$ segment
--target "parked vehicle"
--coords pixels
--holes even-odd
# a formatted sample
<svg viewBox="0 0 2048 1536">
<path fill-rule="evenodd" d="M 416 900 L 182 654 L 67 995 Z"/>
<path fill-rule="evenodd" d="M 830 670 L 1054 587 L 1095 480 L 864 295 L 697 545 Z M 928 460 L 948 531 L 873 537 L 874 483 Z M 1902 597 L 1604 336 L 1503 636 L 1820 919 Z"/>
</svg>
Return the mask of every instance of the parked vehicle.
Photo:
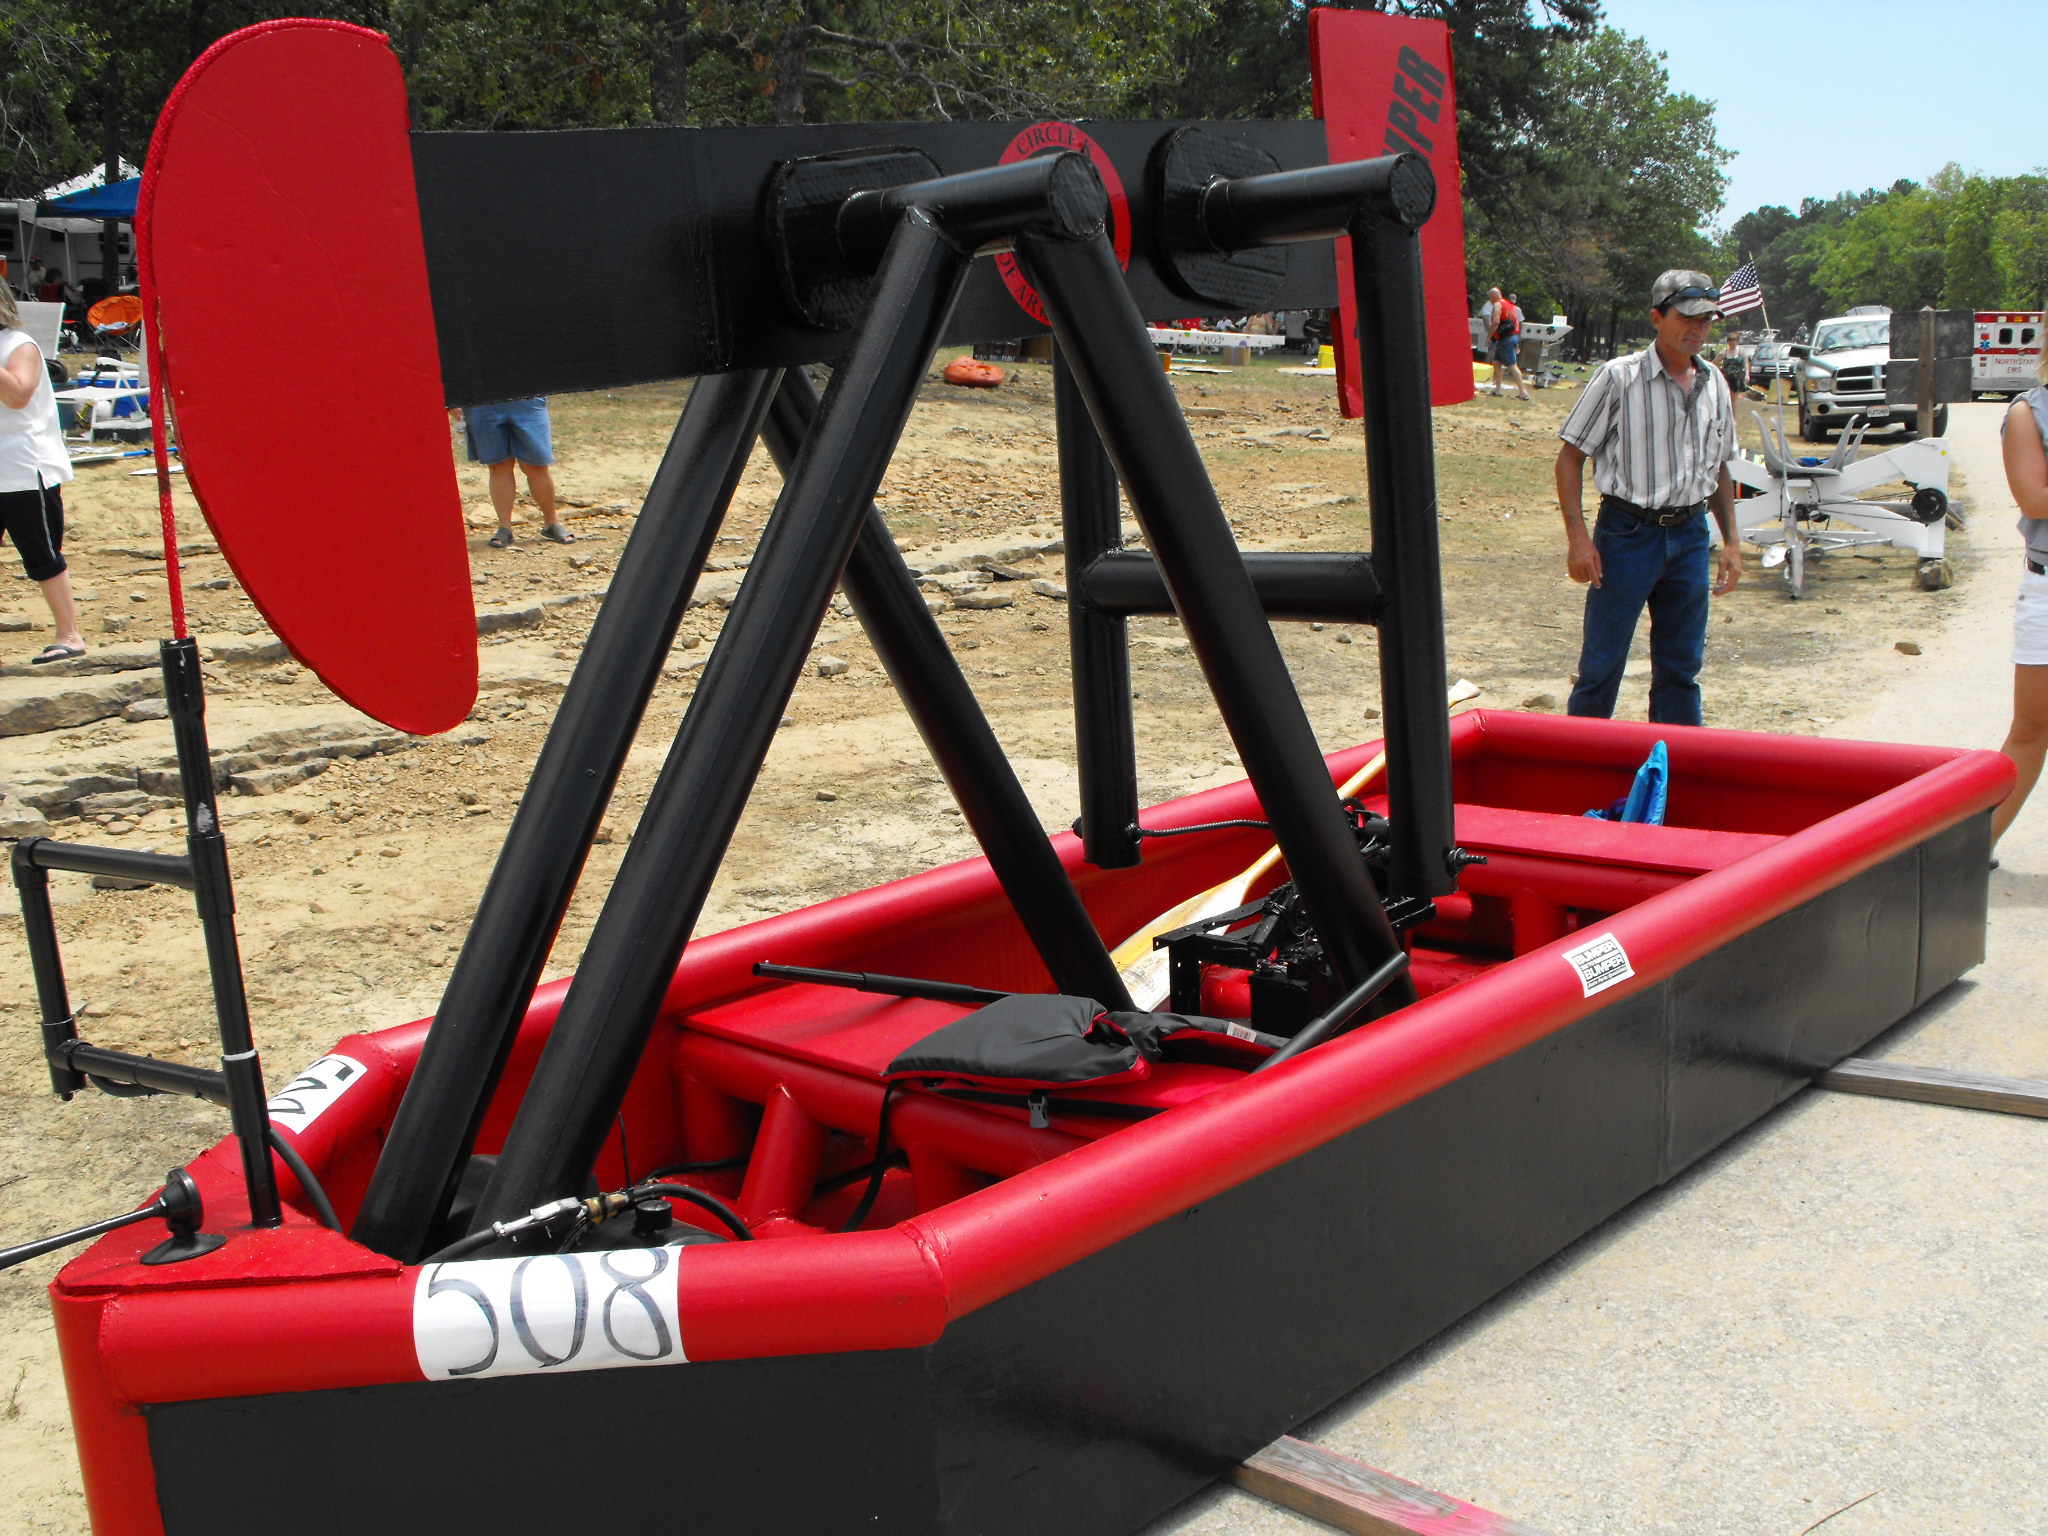
<svg viewBox="0 0 2048 1536">
<path fill-rule="evenodd" d="M 1749 369 L 1751 380 L 1760 384 L 1780 379 L 1793 380 L 1797 376 L 1798 360 L 1792 355 L 1790 342 L 1766 341 L 1757 344 L 1750 354 Z"/>
<path fill-rule="evenodd" d="M 2033 387 L 2038 380 L 2037 372 L 2043 348 L 2044 312 L 2004 312 L 1982 311 L 1975 314 L 1975 338 L 1972 359 L 1971 392 L 1973 396 L 1996 394 L 2010 397 Z"/>
<path fill-rule="evenodd" d="M 1891 311 L 1878 306 L 1865 306 L 1844 316 L 1822 319 L 1814 325 L 1811 343 L 1791 345 L 1790 352 L 1797 361 L 1798 424 L 1801 435 L 1808 442 L 1822 442 L 1860 416 L 1870 423 L 1897 425 L 1913 436 L 1919 432 L 1918 407 L 1889 405 L 1885 388 L 1885 368 L 1889 358 Z M 1937 436 L 1945 432 L 1949 410 L 1944 403 L 1935 408 L 1933 431 Z"/>
</svg>

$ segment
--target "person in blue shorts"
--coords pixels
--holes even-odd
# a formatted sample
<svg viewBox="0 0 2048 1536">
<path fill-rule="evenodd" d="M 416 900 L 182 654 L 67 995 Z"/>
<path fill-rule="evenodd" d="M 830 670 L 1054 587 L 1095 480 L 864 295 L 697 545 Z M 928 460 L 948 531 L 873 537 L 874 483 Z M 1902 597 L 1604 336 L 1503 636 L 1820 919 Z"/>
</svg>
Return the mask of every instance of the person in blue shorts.
<svg viewBox="0 0 2048 1536">
<path fill-rule="evenodd" d="M 514 542 L 512 514 L 516 495 L 515 466 L 525 476 L 530 495 L 544 518 L 542 537 L 565 545 L 575 538 L 559 518 L 551 466 L 553 462 L 551 424 L 545 397 L 531 398 L 456 409 L 453 414 L 464 424 L 469 460 L 487 465 L 490 495 L 499 526 L 488 541 L 493 548 L 506 548 Z"/>
</svg>

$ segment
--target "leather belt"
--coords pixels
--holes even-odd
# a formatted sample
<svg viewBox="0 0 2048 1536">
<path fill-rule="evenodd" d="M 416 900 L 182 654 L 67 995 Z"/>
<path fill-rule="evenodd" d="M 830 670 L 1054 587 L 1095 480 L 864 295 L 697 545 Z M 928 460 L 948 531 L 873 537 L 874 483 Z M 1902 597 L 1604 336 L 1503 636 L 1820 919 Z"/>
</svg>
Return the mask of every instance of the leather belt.
<svg viewBox="0 0 2048 1536">
<path fill-rule="evenodd" d="M 1641 507 L 1615 496 L 1603 494 L 1601 500 L 1601 511 L 1614 510 L 1625 514 L 1638 521 L 1664 527 L 1681 526 L 1702 513 L 1706 505 L 1704 501 L 1678 508 L 1656 509 Z"/>
<path fill-rule="evenodd" d="M 2025 561 L 2028 570 L 2034 574 L 2048 576 L 2048 566 L 2029 557 Z"/>
</svg>

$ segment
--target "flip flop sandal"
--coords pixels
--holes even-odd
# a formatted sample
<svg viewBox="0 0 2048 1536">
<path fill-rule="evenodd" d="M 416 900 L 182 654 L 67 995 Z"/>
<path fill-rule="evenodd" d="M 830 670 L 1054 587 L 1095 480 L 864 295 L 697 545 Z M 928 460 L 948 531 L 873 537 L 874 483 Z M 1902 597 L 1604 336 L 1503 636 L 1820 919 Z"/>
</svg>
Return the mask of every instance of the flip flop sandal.
<svg viewBox="0 0 2048 1536">
<path fill-rule="evenodd" d="M 501 549 L 511 546 L 514 542 L 514 536 L 509 529 L 501 528 L 494 532 L 488 541 L 489 547 Z"/>
<path fill-rule="evenodd" d="M 544 538 L 560 544 L 574 543 L 575 537 L 561 521 L 545 525 L 541 533 Z"/>
<path fill-rule="evenodd" d="M 72 645 L 60 643 L 53 643 L 31 659 L 31 665 L 53 663 L 82 657 L 87 653 L 83 645 Z"/>
</svg>

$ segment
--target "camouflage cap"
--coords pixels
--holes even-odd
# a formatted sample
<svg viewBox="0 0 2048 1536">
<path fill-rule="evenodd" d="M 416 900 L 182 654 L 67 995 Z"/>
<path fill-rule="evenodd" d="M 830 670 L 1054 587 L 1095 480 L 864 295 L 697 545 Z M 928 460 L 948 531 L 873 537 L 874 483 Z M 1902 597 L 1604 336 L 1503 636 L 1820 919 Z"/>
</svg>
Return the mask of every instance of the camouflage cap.
<svg viewBox="0 0 2048 1536">
<path fill-rule="evenodd" d="M 1690 270 L 1674 269 L 1663 272 L 1651 286 L 1651 307 L 1657 309 L 1669 307 L 1686 316 L 1716 315 L 1720 313 L 1720 289 L 1706 273 Z"/>
</svg>

